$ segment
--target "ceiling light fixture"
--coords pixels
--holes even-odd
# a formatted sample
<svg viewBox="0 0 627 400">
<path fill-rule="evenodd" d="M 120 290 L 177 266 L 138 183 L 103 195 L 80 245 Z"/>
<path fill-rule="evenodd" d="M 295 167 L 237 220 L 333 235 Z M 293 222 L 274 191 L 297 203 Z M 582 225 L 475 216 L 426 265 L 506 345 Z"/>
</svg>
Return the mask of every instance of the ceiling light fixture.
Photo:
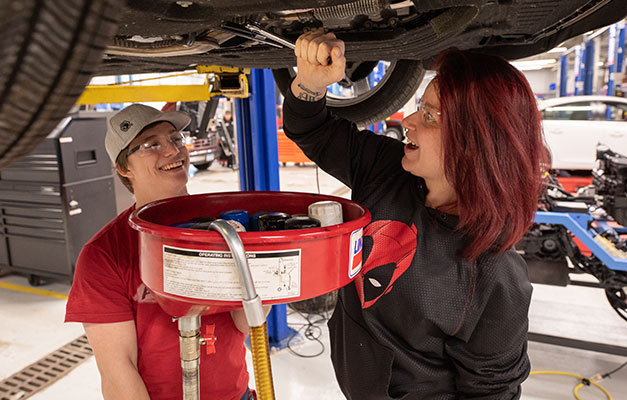
<svg viewBox="0 0 627 400">
<path fill-rule="evenodd" d="M 522 71 L 529 70 L 536 70 L 544 68 L 548 68 L 556 65 L 556 59 L 539 59 L 541 60 L 518 61 L 510 62 L 514 67 Z"/>
</svg>

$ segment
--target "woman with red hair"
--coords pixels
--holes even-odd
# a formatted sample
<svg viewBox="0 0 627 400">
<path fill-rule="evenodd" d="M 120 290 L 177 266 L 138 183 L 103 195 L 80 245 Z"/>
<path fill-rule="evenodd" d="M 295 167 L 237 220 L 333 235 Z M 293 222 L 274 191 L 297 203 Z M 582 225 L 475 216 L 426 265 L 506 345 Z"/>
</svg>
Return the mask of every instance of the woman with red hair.
<svg viewBox="0 0 627 400">
<path fill-rule="evenodd" d="M 333 363 L 340 387 L 348 399 L 457 399 L 461 398 L 518 399 L 530 368 L 527 353 L 528 308 L 532 291 L 525 263 L 512 247 L 531 225 L 542 185 L 542 175 L 550 160 L 542 138 L 541 120 L 532 91 L 523 75 L 502 58 L 449 49 L 435 59 L 436 76 L 427 88 L 416 112 L 403 121 L 408 144 L 360 130 L 351 122 L 332 115 L 324 105 L 326 86 L 345 77 L 344 43 L 331 34 L 313 31 L 300 37 L 296 44 L 298 71 L 284 104 L 284 126 L 286 134 L 297 143 L 311 160 L 352 188 L 352 197 L 370 209 L 374 220 L 364 228 L 364 263 L 354 282 L 340 290 L 339 300 L 329 324 Z"/>
</svg>

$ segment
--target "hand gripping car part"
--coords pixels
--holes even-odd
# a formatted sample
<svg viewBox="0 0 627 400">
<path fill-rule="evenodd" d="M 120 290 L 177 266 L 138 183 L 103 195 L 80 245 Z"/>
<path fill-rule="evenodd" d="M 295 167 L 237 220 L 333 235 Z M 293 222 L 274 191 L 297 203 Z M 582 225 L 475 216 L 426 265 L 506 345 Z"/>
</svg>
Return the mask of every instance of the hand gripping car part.
<svg viewBox="0 0 627 400">
<path fill-rule="evenodd" d="M 161 308 L 178 321 L 180 334 L 181 362 L 183 372 L 184 400 L 198 399 L 199 387 L 198 367 L 201 343 L 212 343 L 213 337 L 203 338 L 199 332 L 201 315 L 228 311 L 243 306 L 251 329 L 251 339 L 259 399 L 274 399 L 267 347 L 265 317 L 260 304 L 275 304 L 312 298 L 335 290 L 351 282 L 350 271 L 356 241 L 360 241 L 363 228 L 371 219 L 369 211 L 355 201 L 329 196 L 301 193 L 279 192 L 235 192 L 185 196 L 162 200 L 148 204 L 134 211 L 128 223 L 140 233 L 140 278 L 152 292 Z M 226 221 L 216 220 L 208 227 L 216 232 L 173 227 L 172 225 L 200 217 L 213 217 L 231 209 L 245 209 L 251 214 L 264 210 L 280 208 L 290 214 L 301 214 L 309 205 L 318 201 L 336 201 L 341 205 L 346 222 L 328 227 L 286 231 L 236 232 Z"/>
</svg>

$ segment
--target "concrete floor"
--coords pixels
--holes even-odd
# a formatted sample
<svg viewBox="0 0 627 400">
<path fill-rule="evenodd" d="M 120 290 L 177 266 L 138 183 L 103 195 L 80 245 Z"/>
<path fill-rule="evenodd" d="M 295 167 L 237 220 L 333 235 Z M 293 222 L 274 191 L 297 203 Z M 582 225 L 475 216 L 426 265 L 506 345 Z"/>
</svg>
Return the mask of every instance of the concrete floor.
<svg viewBox="0 0 627 400">
<path fill-rule="evenodd" d="M 0 381 L 83 334 L 81 324 L 63 324 L 65 300 L 0 287 Z M 564 288 L 535 284 L 530 314 L 530 331 L 616 345 L 627 348 L 627 322 L 619 318 L 608 304 L 601 289 L 572 286 Z M 343 399 L 335 380 L 329 357 L 328 333 L 324 324 L 320 324 L 320 341 L 298 340 L 294 350 L 302 354 L 315 354 L 323 350 L 322 354 L 313 358 L 302 358 L 287 350 L 274 353 L 271 360 L 277 399 L 321 400 Z M 533 370 L 565 371 L 588 377 L 614 369 L 627 360 L 623 357 L 530 342 L 529 351 Z M 30 398 L 37 400 L 88 399 L 101 399 L 99 376 L 93 356 L 50 387 Z M 523 400 L 550 400 L 573 399 L 572 391 L 578 380 L 566 376 L 548 375 L 533 375 L 524 384 Z M 207 171 L 192 173 L 189 186 L 191 193 L 196 193 L 239 190 L 237 173 L 219 166 L 213 166 Z M 280 168 L 281 190 L 292 191 L 317 192 L 315 167 L 288 166 Z M 600 382 L 616 400 L 627 400 L 627 366 L 609 379 Z M 321 193 L 349 197 L 349 190 L 333 178 L 321 172 L 319 177 Z M 607 399 L 595 388 L 586 387 L 578 392 L 583 400 Z M 29 288 L 26 278 L 16 275 L 8 275 L 0 278 L 0 283 L 11 284 Z M 39 288 L 62 294 L 69 293 L 69 283 L 52 283 Z M 288 314 L 288 323 L 298 330 L 304 320 L 296 314 Z M 248 354 L 249 371 L 252 371 L 252 360 Z M 255 386 L 251 375 L 251 387 Z"/>
</svg>

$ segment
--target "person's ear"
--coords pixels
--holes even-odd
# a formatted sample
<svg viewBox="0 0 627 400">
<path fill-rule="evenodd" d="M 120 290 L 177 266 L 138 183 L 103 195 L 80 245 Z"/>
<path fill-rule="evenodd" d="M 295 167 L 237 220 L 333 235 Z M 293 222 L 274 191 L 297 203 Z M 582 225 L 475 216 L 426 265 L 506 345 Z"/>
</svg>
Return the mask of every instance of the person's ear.
<svg viewBox="0 0 627 400">
<path fill-rule="evenodd" d="M 127 169 L 128 170 L 123 170 L 117 163 L 115 167 L 118 174 L 130 180 L 131 178 L 132 180 L 133 175 L 131 171 Z"/>
</svg>

